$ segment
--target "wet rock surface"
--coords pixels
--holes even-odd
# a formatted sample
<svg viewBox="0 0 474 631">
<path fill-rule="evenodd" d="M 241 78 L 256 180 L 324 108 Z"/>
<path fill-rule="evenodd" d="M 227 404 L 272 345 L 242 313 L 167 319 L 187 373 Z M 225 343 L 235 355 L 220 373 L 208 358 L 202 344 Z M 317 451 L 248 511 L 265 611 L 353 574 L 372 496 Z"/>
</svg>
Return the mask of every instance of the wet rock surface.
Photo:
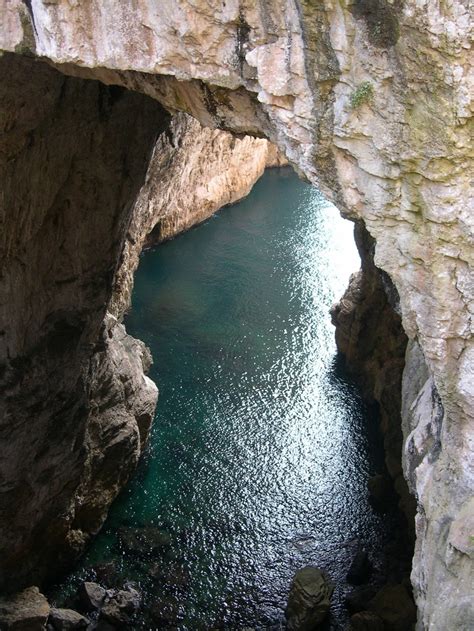
<svg viewBox="0 0 474 631">
<path fill-rule="evenodd" d="M 318 628 L 320 624 L 324 621 L 329 611 L 331 597 L 333 589 L 319 568 L 312 566 L 307 566 L 296 573 L 292 582 L 289 595 L 287 608 L 285 613 L 289 631 L 312 631 Z"/>
</svg>

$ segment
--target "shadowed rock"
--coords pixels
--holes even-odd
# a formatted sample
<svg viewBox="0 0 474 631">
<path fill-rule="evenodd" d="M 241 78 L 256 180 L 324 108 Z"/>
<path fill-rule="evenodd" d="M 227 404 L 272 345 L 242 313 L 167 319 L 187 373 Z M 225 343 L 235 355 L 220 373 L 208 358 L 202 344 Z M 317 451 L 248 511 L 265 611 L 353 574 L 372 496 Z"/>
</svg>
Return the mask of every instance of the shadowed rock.
<svg viewBox="0 0 474 631">
<path fill-rule="evenodd" d="M 39 592 L 38 587 L 29 587 L 21 592 L 8 597 L 0 598 L 0 629 L 3 631 L 14 629 L 20 631 L 39 631 L 44 629 L 50 612 L 50 607 L 45 596 Z"/>
<path fill-rule="evenodd" d="M 82 629 L 86 629 L 89 623 L 88 619 L 83 616 L 79 613 L 70 609 L 60 609 L 52 608 L 48 622 L 57 631 L 70 631 Z"/>
<path fill-rule="evenodd" d="M 409 630 L 416 620 L 416 609 L 413 600 L 404 585 L 398 585 L 388 585 L 383 587 L 369 603 L 368 609 L 376 613 L 383 621 L 385 631 L 405 631 Z"/>
<path fill-rule="evenodd" d="M 355 585 L 359 585 L 367 582 L 371 576 L 372 570 L 372 564 L 369 559 L 367 552 L 361 549 L 356 552 L 347 575 L 347 581 Z"/>
<path fill-rule="evenodd" d="M 97 583 L 89 582 L 83 582 L 79 589 L 79 597 L 82 608 L 86 611 L 92 611 L 100 609 L 104 602 L 106 597 L 106 590 Z"/>
<path fill-rule="evenodd" d="M 385 627 L 382 619 L 376 614 L 372 612 L 367 611 L 363 611 L 355 614 L 351 617 L 350 626 L 350 631 L 384 631 Z"/>
</svg>

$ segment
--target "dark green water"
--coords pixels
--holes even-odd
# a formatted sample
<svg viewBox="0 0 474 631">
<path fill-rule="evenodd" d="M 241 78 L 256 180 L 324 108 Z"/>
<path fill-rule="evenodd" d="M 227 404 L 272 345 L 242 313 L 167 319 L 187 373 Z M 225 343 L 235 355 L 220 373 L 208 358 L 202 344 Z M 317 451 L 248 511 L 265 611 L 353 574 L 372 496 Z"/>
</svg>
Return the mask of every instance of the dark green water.
<svg viewBox="0 0 474 631">
<path fill-rule="evenodd" d="M 341 629 L 347 616 L 342 603 L 346 573 L 358 539 L 376 559 L 387 532 L 387 523 L 368 505 L 366 485 L 368 476 L 382 468 L 383 455 L 373 420 L 362 404 L 357 390 L 338 369 L 329 308 L 347 286 L 348 277 L 359 265 L 351 228 L 314 188 L 301 182 L 290 170 L 267 171 L 246 200 L 223 211 L 203 225 L 143 255 L 136 278 L 132 310 L 127 319 L 127 330 L 151 347 L 155 363 L 150 375 L 160 387 L 160 398 L 149 450 L 132 482 L 113 507 L 105 527 L 71 581 L 88 574 L 88 567 L 114 558 L 123 575 L 140 582 L 150 608 L 154 601 L 167 600 L 180 629 L 279 628 L 293 571 L 311 562 L 325 568 L 336 584 L 331 627 Z M 120 526 L 159 526 L 171 534 L 171 546 L 140 559 L 123 552 L 116 536 Z M 157 584 L 147 573 L 157 564 L 169 578 Z"/>
</svg>

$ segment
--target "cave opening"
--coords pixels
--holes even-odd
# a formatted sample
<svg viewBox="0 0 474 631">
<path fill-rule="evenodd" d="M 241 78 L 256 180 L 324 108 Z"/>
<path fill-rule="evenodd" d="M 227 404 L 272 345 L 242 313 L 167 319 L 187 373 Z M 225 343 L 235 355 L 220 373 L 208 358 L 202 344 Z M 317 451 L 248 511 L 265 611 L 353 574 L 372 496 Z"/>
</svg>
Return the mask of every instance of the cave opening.
<svg viewBox="0 0 474 631">
<path fill-rule="evenodd" d="M 8 182 L 5 207 L 19 221 L 14 224 L 7 221 L 2 253 L 2 269 L 8 300 L 3 303 L 5 364 L 1 383 L 7 419 L 16 423 L 3 426 L 16 450 L 19 444 L 27 457 L 20 463 L 13 449 L 1 460 L 5 482 L 4 523 L 10 523 L 12 508 L 9 498 L 15 496 L 14 520 L 2 536 L 5 549 L 10 548 L 3 581 L 16 572 L 20 583 L 41 581 L 52 570 L 44 565 L 48 558 L 63 567 L 81 550 L 86 539 L 101 527 L 109 503 L 133 471 L 151 422 L 150 402 L 138 401 L 132 415 L 136 425 L 130 426 L 129 394 L 140 400 L 139 388 L 126 378 L 115 384 L 113 360 L 107 359 L 108 349 L 119 327 L 105 318 L 106 305 L 114 304 L 112 288 L 123 246 L 130 237 L 129 222 L 157 138 L 169 125 L 169 115 L 156 101 L 130 91 L 88 80 L 67 78 L 48 67 L 26 59 L 4 56 L 0 62 L 13 92 L 1 102 L 11 118 L 5 127 L 13 133 L 8 137 L 4 181 Z M 130 352 L 131 341 L 120 330 L 120 345 L 138 372 L 146 354 L 139 344 Z M 302 558 L 320 536 L 302 531 L 291 544 Z M 341 366 L 332 366 L 332 379 L 339 382 Z M 28 524 L 38 512 L 42 515 L 32 532 Z M 346 556 L 353 550 L 345 539 L 341 544 Z M 32 416 L 35 421 L 35 432 L 25 430 Z M 239 529 L 238 519 L 221 527 Z M 395 381 L 399 366 L 391 365 Z M 111 438 L 110 448 L 99 444 Z M 193 538 L 184 528 L 180 536 Z M 275 568 L 267 567 L 269 581 Z M 265 588 L 258 596 L 265 603 Z M 360 241 L 364 238 L 363 228 L 359 227 Z M 20 182 L 28 181 L 28 187 L 19 187 Z M 22 563 L 22 571 L 11 572 Z M 141 464 L 143 476 L 148 464 Z M 284 251 L 284 240 L 277 245 Z"/>
</svg>

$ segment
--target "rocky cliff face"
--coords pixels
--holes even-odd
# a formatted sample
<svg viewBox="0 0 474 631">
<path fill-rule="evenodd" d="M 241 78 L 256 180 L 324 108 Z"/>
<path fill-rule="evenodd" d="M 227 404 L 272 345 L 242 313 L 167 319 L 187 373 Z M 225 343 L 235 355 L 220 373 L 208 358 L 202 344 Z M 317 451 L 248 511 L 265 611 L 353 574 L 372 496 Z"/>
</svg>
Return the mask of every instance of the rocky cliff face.
<svg viewBox="0 0 474 631">
<path fill-rule="evenodd" d="M 398 294 L 388 275 L 376 267 L 373 260 L 375 244 L 362 223 L 358 221 L 355 225 L 355 238 L 361 259 L 361 270 L 351 276 L 349 286 L 341 300 L 331 310 L 332 319 L 336 329 L 336 341 L 338 349 L 344 356 L 346 366 L 359 383 L 365 396 L 371 401 L 376 401 L 379 407 L 381 432 L 383 436 L 386 466 L 398 496 L 400 508 L 407 518 L 408 529 L 414 539 L 414 520 L 416 505 L 414 496 L 410 494 L 402 469 L 403 438 L 401 417 L 402 379 L 407 341 L 401 322 Z"/>
<path fill-rule="evenodd" d="M 119 317 L 129 307 L 133 282 L 133 276 L 139 261 L 139 256 L 145 244 L 156 244 L 173 237 L 179 233 L 208 218 L 223 206 L 233 203 L 246 196 L 267 167 L 283 166 L 287 162 L 274 145 L 265 140 L 250 137 L 236 138 L 230 133 L 202 127 L 198 121 L 183 113 L 179 113 L 172 117 L 166 131 L 160 135 L 154 148 L 144 184 L 138 196 L 127 232 L 125 244 L 119 267 L 115 276 L 114 291 L 109 309 Z"/>
<path fill-rule="evenodd" d="M 33 0 L 25 5 L 18 0 L 2 0 L 0 48 L 43 56 L 64 73 L 126 87 L 155 98 L 171 110 L 187 111 L 206 125 L 268 137 L 278 145 L 297 168 L 334 199 L 343 213 L 362 220 L 375 241 L 375 264 L 389 275 L 399 294 L 402 324 L 410 343 L 404 375 L 425 372 L 426 379 L 405 378 L 402 386 L 405 468 L 417 497 L 417 543 L 413 574 L 420 629 L 470 628 L 473 611 L 468 600 L 473 563 L 472 537 L 468 535 L 473 482 L 472 433 L 474 343 L 472 339 L 473 279 L 472 215 L 469 204 L 470 101 L 469 24 L 468 0 L 433 2 L 426 0 L 325 0 L 316 4 L 304 0 L 263 2 L 171 1 L 157 4 L 139 0 L 135 4 L 95 1 L 80 4 L 69 0 Z M 75 248 L 90 276 L 80 276 L 93 287 L 103 277 L 103 286 L 112 286 L 81 239 Z M 49 309 L 30 284 L 23 289 L 31 304 L 37 301 L 46 314 Z M 118 190 L 129 173 L 118 167 L 114 173 Z M 34 326 L 28 331 L 33 344 L 41 338 Z M 22 179 L 34 191 L 35 178 L 24 175 Z M 81 173 L 79 160 L 71 166 L 72 176 Z M 19 303 L 11 313 L 24 313 Z M 46 170 L 43 181 L 55 180 Z M 34 429 L 43 436 L 41 422 Z M 98 136 L 89 145 L 95 150 Z"/>
<path fill-rule="evenodd" d="M 6 54 L 0 60 L 2 121 L 4 137 L 2 160 L 3 190 L 1 259 L 2 263 L 1 323 L 2 361 L 1 383 L 2 403 L 1 508 L 2 529 L 0 540 L 2 558 L 0 585 L 8 589 L 27 581 L 36 582 L 66 566 L 101 527 L 111 503 L 133 471 L 147 439 L 157 399 L 157 388 L 144 374 L 152 361 L 144 344 L 128 336 L 111 312 L 120 318 L 129 301 L 134 271 L 146 236 L 160 221 L 160 241 L 213 214 L 219 207 L 247 194 L 266 166 L 283 163 L 275 147 L 263 139 L 235 139 L 227 132 L 205 129 L 184 113 L 171 117 L 156 101 L 120 88 L 109 88 L 100 83 L 65 77 L 42 63 Z"/>
<path fill-rule="evenodd" d="M 152 419 L 157 395 L 156 386 L 143 375 L 148 361 L 142 344 L 129 337 L 105 312 L 129 216 L 141 184 L 156 137 L 169 117 L 160 106 L 149 98 L 95 82 L 66 78 L 47 66 L 18 56 L 4 55 L 0 58 L 2 147 L 0 157 L 2 189 L 0 216 L 0 393 L 0 524 L 0 588 L 13 588 L 22 581 L 34 582 L 61 568 L 82 550 L 86 540 L 100 528 L 108 507 L 136 465 Z"/>
</svg>

